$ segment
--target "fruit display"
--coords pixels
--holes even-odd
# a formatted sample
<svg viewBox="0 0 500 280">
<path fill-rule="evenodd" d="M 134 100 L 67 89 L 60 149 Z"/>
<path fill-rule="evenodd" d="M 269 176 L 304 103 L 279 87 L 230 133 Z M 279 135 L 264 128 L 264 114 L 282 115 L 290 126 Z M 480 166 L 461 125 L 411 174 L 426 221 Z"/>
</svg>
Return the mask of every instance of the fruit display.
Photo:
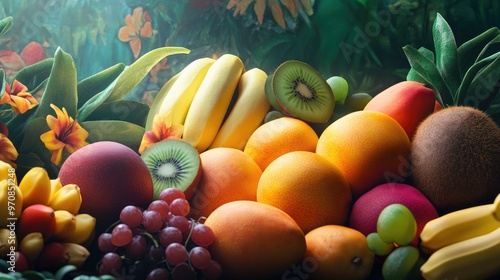
<svg viewBox="0 0 500 280">
<path fill-rule="evenodd" d="M 38 167 L 30 169 L 17 186 L 17 178 L 13 176 L 14 169 L 4 162 L 1 162 L 2 168 L 7 168 L 9 179 L 2 180 L 2 189 L 6 189 L 1 194 L 1 200 L 6 202 L 5 207 L 9 211 L 2 213 L 4 220 L 8 222 L 0 227 L 0 248 L 10 267 L 9 271 L 16 271 L 20 272 L 36 270 L 54 272 L 69 264 L 76 269 L 81 268 L 90 255 L 88 247 L 93 240 L 95 231 L 96 218 L 81 211 L 82 198 L 79 187 L 74 184 L 63 185 L 59 178 L 50 179 L 45 169 Z"/>
<path fill-rule="evenodd" d="M 213 259 L 209 250 L 210 246 L 215 240 L 215 235 L 211 228 L 202 222 L 186 218 L 191 206 L 186 199 L 184 192 L 176 188 L 167 188 L 159 194 L 158 199 L 152 201 L 146 209 L 142 210 L 138 207 L 133 205 L 126 206 L 120 211 L 119 220 L 97 238 L 97 245 L 102 256 L 98 264 L 98 271 L 100 275 L 115 274 L 123 274 L 142 279 L 200 279 L 217 279 L 222 273 L 220 264 Z"/>
<path fill-rule="evenodd" d="M 116 103 L 131 105 L 124 97 L 165 56 L 175 54 L 189 55 L 189 50 L 177 47 L 166 47 L 145 54 L 130 66 L 112 68 L 73 85 L 75 89 L 59 102 L 54 90 L 56 82 L 61 82 L 72 61 L 61 49 L 50 64 L 52 73 L 35 88 L 44 90 L 41 101 L 25 114 L 12 114 L 6 127 L 15 135 L 11 143 L 0 125 L 0 157 L 0 279 L 267 279 L 497 279 L 500 274 L 500 128 L 491 117 L 498 111 L 498 96 L 488 97 L 491 106 L 478 108 L 464 104 L 464 99 L 477 80 L 472 75 L 494 74 L 492 57 L 483 58 L 473 63 L 462 55 L 483 56 L 483 49 L 498 41 L 500 32 L 489 31 L 444 57 L 442 52 L 450 48 L 447 42 L 436 41 L 436 64 L 430 62 L 429 50 L 405 48 L 411 67 L 406 80 L 395 83 L 373 95 L 355 91 L 346 78 L 336 75 L 325 76 L 306 62 L 292 59 L 283 62 L 269 73 L 258 67 L 250 66 L 237 55 L 228 53 L 211 57 L 195 57 L 167 80 L 148 106 L 130 107 L 120 119 L 102 120 L 105 111 L 114 111 Z M 449 29 L 439 16 L 434 27 L 436 35 Z M 26 70 L 25 75 L 47 71 L 47 65 L 37 65 Z M 460 83 L 451 69 L 460 65 Z M 0 70 L 0 82 L 7 81 Z"/>
</svg>

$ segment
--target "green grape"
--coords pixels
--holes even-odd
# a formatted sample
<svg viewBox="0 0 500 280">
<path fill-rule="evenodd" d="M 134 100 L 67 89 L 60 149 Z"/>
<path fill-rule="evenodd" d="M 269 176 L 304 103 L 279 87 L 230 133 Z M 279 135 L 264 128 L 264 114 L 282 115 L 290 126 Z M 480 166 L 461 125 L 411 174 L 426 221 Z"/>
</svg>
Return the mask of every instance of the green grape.
<svg viewBox="0 0 500 280">
<path fill-rule="evenodd" d="M 329 85 L 334 93 L 335 101 L 340 103 L 343 104 L 346 97 L 347 97 L 348 91 L 348 83 L 343 77 L 337 76 L 332 76 L 326 80 Z"/>
<path fill-rule="evenodd" d="M 386 206 L 381 212 L 377 221 L 377 231 L 381 239 L 387 243 L 391 243 L 393 242 L 400 246 L 408 245 L 414 240 L 417 228 L 417 223 L 411 211 L 406 206 L 396 203 Z"/>
<path fill-rule="evenodd" d="M 367 93 L 361 92 L 357 93 L 355 93 L 351 95 L 347 96 L 347 97 L 344 102 L 345 106 L 353 111 L 358 111 L 363 110 L 366 105 L 371 101 L 372 97 L 372 96 Z"/>
<path fill-rule="evenodd" d="M 408 275 L 412 272 L 413 268 L 417 263 L 419 259 L 419 253 L 418 249 L 412 246 L 403 246 L 397 248 L 388 255 L 384 262 L 382 266 L 382 275 L 385 280 L 393 280 L 407 279 Z"/>
<path fill-rule="evenodd" d="M 379 256 L 384 256 L 389 254 L 394 248 L 394 244 L 392 243 L 387 243 L 382 240 L 377 232 L 374 232 L 369 234 L 366 238 L 368 248 L 375 254 Z"/>
</svg>

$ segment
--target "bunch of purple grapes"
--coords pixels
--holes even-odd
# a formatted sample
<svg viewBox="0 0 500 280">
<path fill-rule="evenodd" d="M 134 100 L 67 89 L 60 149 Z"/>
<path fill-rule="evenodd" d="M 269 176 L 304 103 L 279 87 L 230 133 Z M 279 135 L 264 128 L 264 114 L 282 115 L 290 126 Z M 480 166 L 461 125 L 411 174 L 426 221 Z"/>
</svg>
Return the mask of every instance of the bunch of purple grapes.
<svg viewBox="0 0 500 280">
<path fill-rule="evenodd" d="M 129 205 L 123 208 L 120 214 L 119 220 L 114 226 L 98 237 L 98 248 L 104 254 L 98 265 L 99 274 L 122 275 L 131 276 L 141 279 L 153 280 L 158 279 L 218 279 L 222 273 L 221 265 L 212 258 L 208 248 L 213 242 L 215 238 L 213 231 L 201 222 L 186 218 L 190 210 L 190 205 L 182 191 L 175 188 L 168 188 L 161 192 L 159 199 L 151 202 L 147 209 L 143 210 L 138 207 Z"/>
</svg>

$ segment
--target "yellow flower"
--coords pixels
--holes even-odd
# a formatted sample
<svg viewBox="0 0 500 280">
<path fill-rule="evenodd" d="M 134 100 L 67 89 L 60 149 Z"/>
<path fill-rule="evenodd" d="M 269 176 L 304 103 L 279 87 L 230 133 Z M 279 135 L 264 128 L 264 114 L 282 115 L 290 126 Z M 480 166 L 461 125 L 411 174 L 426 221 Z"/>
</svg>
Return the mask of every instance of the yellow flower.
<svg viewBox="0 0 500 280">
<path fill-rule="evenodd" d="M 58 166 L 61 161 L 63 149 L 70 153 L 74 152 L 80 148 L 88 144 L 85 140 L 88 136 L 88 132 L 79 125 L 73 118 L 69 116 L 65 108 L 60 109 L 53 104 L 50 104 L 51 108 L 56 112 L 57 118 L 49 114 L 46 119 L 48 125 L 51 130 L 41 135 L 40 138 L 44 143 L 47 149 L 52 152 L 51 161 Z"/>
<path fill-rule="evenodd" d="M 0 104 L 7 104 L 11 105 L 12 109 L 13 109 L 15 114 L 23 114 L 30 109 L 38 105 L 38 102 L 31 94 L 27 92 L 28 88 L 24 85 L 16 80 L 14 80 L 12 84 L 12 89 L 8 83 L 5 84 L 6 90 L 2 96 L 0 100 Z"/>
<path fill-rule="evenodd" d="M 177 124 L 172 125 L 172 117 L 170 112 L 163 118 L 158 114 L 154 117 L 152 131 L 148 131 L 144 134 L 140 145 L 139 152 L 141 154 L 148 148 L 158 142 L 169 139 L 181 139 L 183 132 L 183 125 Z"/>
<path fill-rule="evenodd" d="M 12 142 L 11 142 L 7 136 L 2 133 L 0 133 L 0 161 L 3 161 L 9 164 L 13 167 L 15 168 L 16 166 L 13 162 L 13 160 L 16 160 L 19 154 L 18 153 Z"/>
</svg>

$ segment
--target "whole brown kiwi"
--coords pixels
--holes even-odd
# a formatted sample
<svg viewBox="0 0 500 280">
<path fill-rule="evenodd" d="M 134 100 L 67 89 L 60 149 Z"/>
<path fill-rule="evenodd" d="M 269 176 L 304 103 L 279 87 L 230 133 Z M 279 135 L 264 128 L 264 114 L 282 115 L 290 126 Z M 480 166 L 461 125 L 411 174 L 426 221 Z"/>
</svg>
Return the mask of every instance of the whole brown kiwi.
<svg viewBox="0 0 500 280">
<path fill-rule="evenodd" d="M 481 204 L 492 203 L 495 197 L 500 191 L 500 129 L 490 117 L 481 111 L 471 107 L 463 106 L 452 106 L 441 110 L 427 117 L 419 126 L 412 142 L 412 151 L 411 155 L 413 183 L 433 204 L 441 214 Z"/>
</svg>

